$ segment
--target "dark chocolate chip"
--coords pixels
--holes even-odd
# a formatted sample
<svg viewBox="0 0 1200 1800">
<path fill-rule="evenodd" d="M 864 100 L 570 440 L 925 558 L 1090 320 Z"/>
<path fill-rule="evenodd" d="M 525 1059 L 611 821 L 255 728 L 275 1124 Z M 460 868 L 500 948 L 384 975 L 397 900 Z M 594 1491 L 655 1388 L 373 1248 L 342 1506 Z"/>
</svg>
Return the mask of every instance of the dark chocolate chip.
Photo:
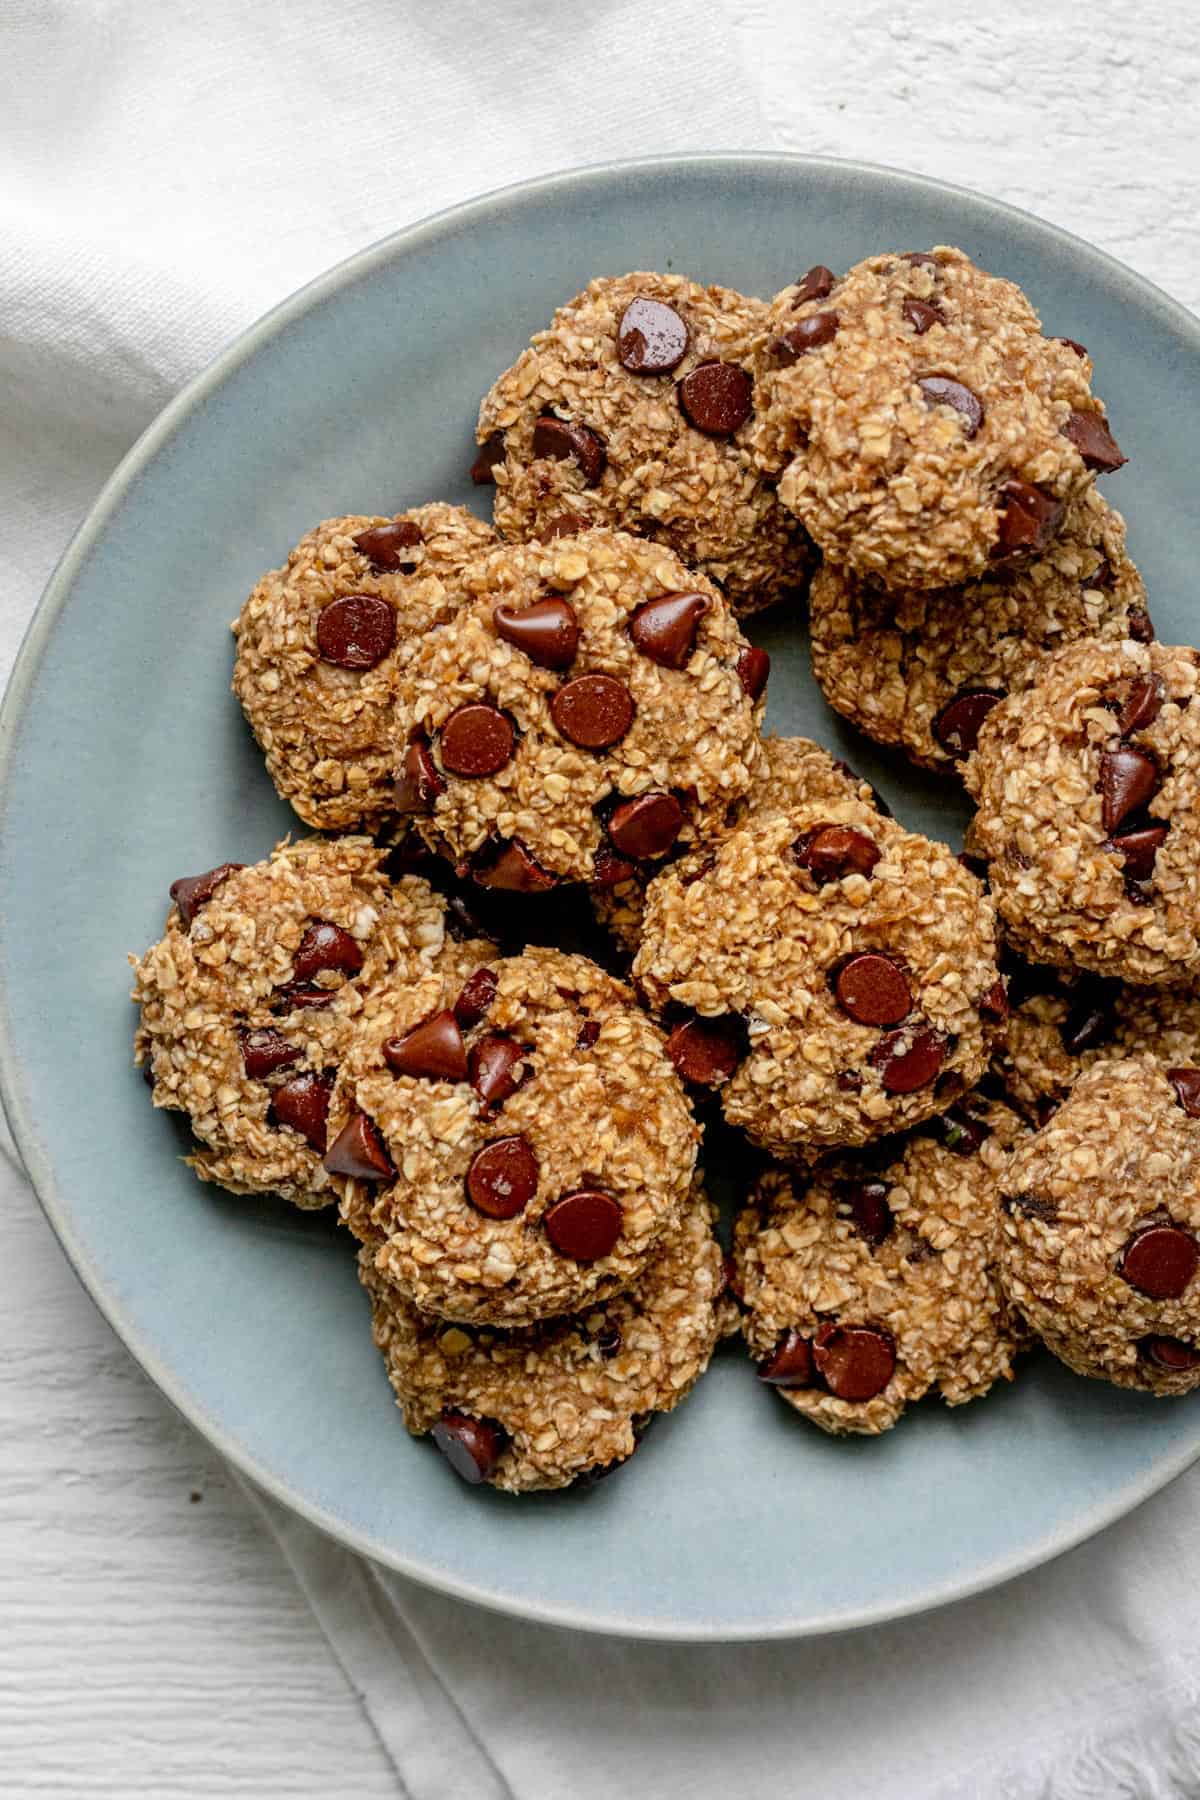
<svg viewBox="0 0 1200 1800">
<path fill-rule="evenodd" d="M 1160 1300 L 1176 1298 L 1183 1294 L 1200 1264 L 1200 1248 L 1191 1233 L 1169 1222 L 1151 1222 L 1135 1231 L 1127 1242 L 1117 1270 L 1129 1284 L 1152 1299 Z"/>
<path fill-rule="evenodd" d="M 776 366 L 786 367 L 793 365 L 800 357 L 832 341 L 838 332 L 840 321 L 836 311 L 822 311 L 807 316 L 789 327 L 769 344 L 768 352 Z"/>
<path fill-rule="evenodd" d="M 577 535 L 592 528 L 592 521 L 578 513 L 565 513 L 558 515 L 543 526 L 537 535 L 543 542 L 551 542 L 565 537 Z"/>
<path fill-rule="evenodd" d="M 913 327 L 915 335 L 924 335 L 932 326 L 945 323 L 945 315 L 937 304 L 929 302 L 911 296 L 904 299 L 902 307 L 903 319 Z"/>
<path fill-rule="evenodd" d="M 489 1143 L 476 1153 L 468 1169 L 466 1180 L 466 1192 L 471 1203 L 481 1212 L 494 1219 L 510 1219 L 520 1214 L 536 1192 L 539 1173 L 538 1162 L 527 1140 L 522 1135 L 512 1135 Z"/>
<path fill-rule="evenodd" d="M 418 739 L 408 745 L 393 791 L 393 808 L 402 816 L 428 814 L 433 810 L 437 797 L 445 791 L 446 783 L 437 768 L 427 744 Z"/>
<path fill-rule="evenodd" d="M 439 739 L 441 765 L 453 775 L 473 779 L 493 776 L 511 760 L 515 747 L 515 732 L 509 717 L 499 709 L 485 702 L 470 702 L 455 708 L 442 726 Z"/>
<path fill-rule="evenodd" d="M 293 960 L 293 980 L 298 983 L 310 983 L 317 974 L 326 971 L 337 971 L 349 976 L 357 975 L 363 966 L 364 954 L 359 944 L 349 932 L 329 921 L 316 920 L 305 930 Z"/>
<path fill-rule="evenodd" d="M 737 431 L 752 414 L 752 380 L 745 370 L 735 363 L 710 361 L 697 365 L 678 384 L 676 390 L 680 407 L 690 424 L 709 435 L 728 436 Z"/>
<path fill-rule="evenodd" d="M 472 1046 L 469 1057 L 470 1080 L 486 1113 L 495 1113 L 531 1074 L 527 1049 L 508 1034 L 496 1032 L 487 1034 Z"/>
<path fill-rule="evenodd" d="M 580 1024 L 576 1038 L 576 1048 L 580 1050 L 588 1050 L 594 1047 L 599 1038 L 601 1027 L 598 1021 L 591 1019 L 585 1019 Z"/>
<path fill-rule="evenodd" d="M 353 594 L 339 597 L 322 608 L 316 622 L 316 643 L 321 660 L 350 671 L 361 672 L 375 667 L 393 648 L 396 632 L 396 615 L 391 605 L 381 597 L 367 594 Z"/>
<path fill-rule="evenodd" d="M 464 984 L 452 1008 L 455 1019 L 462 1030 L 468 1030 L 481 1021 L 493 1003 L 498 987 L 498 977 L 491 968 L 481 967 L 472 974 Z"/>
<path fill-rule="evenodd" d="M 985 412 L 982 402 L 972 390 L 952 377 L 937 374 L 918 379 L 918 384 L 928 404 L 949 406 L 957 412 L 963 421 L 964 434 L 967 439 L 973 439 L 984 422 Z"/>
<path fill-rule="evenodd" d="M 940 266 L 937 259 L 931 252 L 919 251 L 902 253 L 899 260 L 916 267 L 928 267 L 936 272 Z"/>
<path fill-rule="evenodd" d="M 1005 696 L 997 690 L 977 688 L 962 691 L 936 714 L 932 722 L 931 731 L 936 742 L 955 760 L 964 760 L 976 749 L 980 729 L 988 714 Z"/>
<path fill-rule="evenodd" d="M 885 1329 L 869 1325 L 842 1325 L 830 1323 L 820 1327 L 813 1344 L 813 1360 L 817 1371 L 832 1394 L 845 1401 L 865 1402 L 882 1392 L 892 1378 L 896 1360 L 894 1339 Z"/>
<path fill-rule="evenodd" d="M 575 657 L 579 639 L 579 627 L 575 611 L 565 599 L 554 596 L 544 598 L 521 610 L 502 603 L 493 610 L 493 623 L 499 636 L 522 651 L 535 666 L 557 670 L 567 669 Z"/>
<path fill-rule="evenodd" d="M 669 792 L 651 791 L 623 802 L 614 810 L 608 822 L 608 835 L 619 853 L 636 861 L 656 858 L 666 854 L 675 843 L 683 824 L 683 810 L 675 796 Z"/>
<path fill-rule="evenodd" d="M 684 1080 L 700 1086 L 713 1087 L 721 1085 L 733 1075 L 747 1048 L 747 1035 L 744 1023 L 737 1015 L 728 1014 L 712 1018 L 695 1016 L 676 1025 L 666 1040 L 667 1053 L 679 1074 Z"/>
<path fill-rule="evenodd" d="M 291 1066 L 301 1058 L 303 1050 L 270 1026 L 251 1030 L 243 1028 L 238 1033 L 244 1071 L 250 1079 L 261 1080 L 280 1070 Z"/>
<path fill-rule="evenodd" d="M 1155 1334 L 1140 1339 L 1138 1345 L 1139 1354 L 1158 1367 L 1171 1372 L 1185 1372 L 1200 1366 L 1200 1348 L 1174 1337 L 1159 1334 Z"/>
<path fill-rule="evenodd" d="M 736 670 L 743 689 L 752 701 L 757 701 L 766 688 L 770 670 L 770 657 L 767 652 L 755 646 L 747 646 L 738 653 Z"/>
<path fill-rule="evenodd" d="M 783 1335 L 770 1356 L 758 1365 L 758 1378 L 765 1384 L 785 1389 L 804 1389 L 813 1386 L 814 1374 L 811 1341 L 798 1332 L 791 1329 Z"/>
<path fill-rule="evenodd" d="M 1081 359 L 1087 359 L 1089 354 L 1085 346 L 1076 340 L 1066 336 L 1058 335 L 1052 340 L 1064 345 L 1071 350 Z"/>
<path fill-rule="evenodd" d="M 632 878 L 637 872 L 635 863 L 619 856 L 607 845 L 601 845 L 595 853 L 592 877 L 592 886 L 602 888 L 616 886 Z"/>
<path fill-rule="evenodd" d="M 357 549 L 366 556 L 377 570 L 388 572 L 395 571 L 411 572 L 417 564 L 409 553 L 424 541 L 424 535 L 420 527 L 412 520 L 403 519 L 370 528 L 354 537 L 353 541 Z"/>
<path fill-rule="evenodd" d="M 883 853 L 867 834 L 851 827 L 835 823 L 823 823 L 802 834 L 793 844 L 793 853 L 798 864 L 820 885 L 854 874 L 870 876 Z"/>
<path fill-rule="evenodd" d="M 1161 779 L 1159 767 L 1153 756 L 1135 748 L 1123 746 L 1117 750 L 1104 753 L 1100 760 L 1099 785 L 1102 798 L 1102 826 L 1107 833 L 1116 833 L 1122 822 L 1145 805 L 1159 789 Z"/>
<path fill-rule="evenodd" d="M 1027 1218 L 1035 1219 L 1044 1224 L 1051 1224 L 1057 1221 L 1059 1214 L 1057 1203 L 1048 1198 L 1028 1193 L 1008 1197 L 1002 1202 L 1003 1210 L 1010 1213 L 1015 1211 Z M 1057 1103 L 1053 1110 L 1057 1112 Z"/>
<path fill-rule="evenodd" d="M 329 1103 L 335 1076 L 333 1069 L 320 1072 L 307 1071 L 294 1076 L 273 1091 L 267 1117 L 270 1125 L 290 1127 L 300 1133 L 318 1154 L 323 1154 L 326 1146 L 326 1126 Z"/>
<path fill-rule="evenodd" d="M 395 1172 L 374 1123 L 363 1112 L 355 1112 L 324 1156 L 323 1166 L 328 1173 L 368 1182 L 392 1180 Z"/>
<path fill-rule="evenodd" d="M 1130 683 L 1118 717 L 1118 729 L 1122 737 L 1127 737 L 1150 726 L 1158 716 L 1165 701 L 1165 685 L 1162 676 L 1155 673 L 1135 677 Z"/>
<path fill-rule="evenodd" d="M 473 879 L 481 886 L 510 892 L 527 893 L 541 892 L 556 886 L 558 878 L 541 867 L 520 840 L 514 839 L 507 843 L 489 847 L 481 860 L 472 866 Z"/>
<path fill-rule="evenodd" d="M 170 885 L 169 894 L 179 912 L 181 922 L 185 928 L 189 928 L 197 914 L 213 896 L 217 889 L 230 875 L 243 869 L 245 865 L 228 861 L 195 877 L 179 878 Z"/>
<path fill-rule="evenodd" d="M 506 452 L 504 432 L 494 432 L 483 444 L 475 461 L 471 466 L 470 475 L 472 482 L 477 485 L 485 485 L 494 483 L 494 471 L 497 465 L 505 460 Z"/>
<path fill-rule="evenodd" d="M 640 296 L 632 300 L 623 313 L 617 330 L 617 352 L 620 363 L 629 372 L 642 375 L 658 375 L 668 373 L 678 366 L 686 353 L 689 342 L 688 328 L 681 316 L 672 306 L 655 299 Z"/>
<path fill-rule="evenodd" d="M 591 673 L 576 677 L 557 690 L 550 702 L 551 716 L 558 731 L 571 742 L 583 748 L 599 751 L 611 747 L 625 736 L 633 722 L 635 709 L 628 687 L 619 679 L 603 673 Z"/>
<path fill-rule="evenodd" d="M 633 612 L 629 624 L 629 635 L 640 652 L 659 665 L 678 670 L 685 666 L 692 654 L 700 619 L 708 609 L 708 599 L 698 592 L 681 592 L 664 595 L 644 603 Z"/>
<path fill-rule="evenodd" d="M 431 1435 L 435 1444 L 457 1475 L 472 1486 L 482 1484 L 492 1475 L 508 1443 L 508 1435 L 496 1421 L 472 1417 L 452 1410 L 445 1410 L 432 1429 Z"/>
<path fill-rule="evenodd" d="M 1087 469 L 1106 473 L 1116 471 L 1129 460 L 1122 454 L 1103 417 L 1099 412 L 1073 410 L 1061 432 L 1076 446 Z"/>
<path fill-rule="evenodd" d="M 886 1034 L 871 1053 L 870 1062 L 878 1072 L 885 1092 L 903 1094 L 913 1092 L 933 1081 L 940 1072 L 947 1050 L 947 1040 L 931 1026 L 919 1026 L 915 1029 L 899 1029 Z"/>
<path fill-rule="evenodd" d="M 547 1236 L 555 1250 L 573 1261 L 588 1263 L 600 1260 L 611 1252 L 619 1237 L 623 1226 L 623 1213 L 620 1205 L 614 1197 L 599 1189 L 581 1189 L 560 1198 L 547 1209 L 543 1221 Z"/>
<path fill-rule="evenodd" d="M 868 951 L 852 955 L 838 969 L 833 979 L 833 991 L 840 1007 L 855 1022 L 869 1026 L 891 1026 L 899 1024 L 911 1011 L 912 995 L 908 980 L 901 967 L 891 957 L 879 952 Z"/>
<path fill-rule="evenodd" d="M 459 1082 L 467 1078 L 467 1058 L 459 1022 L 452 1010 L 443 1010 L 431 1016 L 401 1036 L 388 1039 L 381 1045 L 384 1062 L 394 1074 L 426 1079 Z"/>
<path fill-rule="evenodd" d="M 1149 881 L 1153 875 L 1157 853 L 1167 836 L 1168 828 L 1163 825 L 1132 830 L 1109 839 L 1101 844 L 1101 851 L 1121 856 L 1126 877 L 1135 883 Z"/>
<path fill-rule="evenodd" d="M 838 1207 L 848 1215 L 856 1231 L 873 1249 L 886 1241 L 894 1226 L 894 1217 L 887 1198 L 889 1190 L 886 1184 L 875 1179 L 839 1182 L 837 1190 Z"/>
<path fill-rule="evenodd" d="M 320 1010 L 332 1004 L 336 997 L 336 990 L 294 983 L 289 983 L 278 991 L 278 999 L 270 1006 L 274 1016 L 285 1016 L 294 1011 Z"/>
<path fill-rule="evenodd" d="M 794 310 L 811 301 L 826 298 L 832 291 L 837 279 L 832 270 L 823 265 L 816 265 L 811 268 L 794 284 L 797 290 L 792 305 Z"/>
<path fill-rule="evenodd" d="M 1186 1067 L 1173 1067 L 1165 1072 L 1174 1089 L 1179 1104 L 1189 1117 L 1200 1118 L 1200 1068 Z"/>
<path fill-rule="evenodd" d="M 1131 640 L 1145 645 L 1155 641 L 1155 629 L 1149 613 L 1140 608 L 1130 610 L 1128 617 L 1128 632 Z"/>
<path fill-rule="evenodd" d="M 622 1334 L 617 1326 L 609 1324 L 602 1327 L 595 1333 L 594 1341 L 604 1360 L 611 1360 L 620 1353 L 622 1346 Z"/>
<path fill-rule="evenodd" d="M 580 469 L 586 485 L 594 486 L 600 479 L 608 462 L 604 440 L 588 426 L 558 419 L 552 415 L 544 415 L 537 420 L 532 439 L 533 457 L 555 460 L 573 460 Z"/>
<path fill-rule="evenodd" d="M 999 513 L 998 539 L 993 554 L 999 558 L 1039 554 L 1052 541 L 1060 526 L 1065 507 L 1053 494 L 1029 483 L 1013 479 L 1004 484 L 998 497 Z"/>
</svg>

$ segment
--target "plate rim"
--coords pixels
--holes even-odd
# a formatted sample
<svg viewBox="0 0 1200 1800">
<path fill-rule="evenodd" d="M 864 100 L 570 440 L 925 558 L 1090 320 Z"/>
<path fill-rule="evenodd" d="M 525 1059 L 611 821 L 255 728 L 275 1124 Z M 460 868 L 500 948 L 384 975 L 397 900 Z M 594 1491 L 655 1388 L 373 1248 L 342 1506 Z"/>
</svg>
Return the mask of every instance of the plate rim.
<svg viewBox="0 0 1200 1800">
<path fill-rule="evenodd" d="M 251 323 L 194 375 L 143 430 L 104 484 L 55 565 L 24 633 L 0 707 L 0 842 L 17 773 L 17 742 L 53 632 L 79 573 L 131 487 L 175 434 L 234 373 L 297 320 L 355 282 L 398 258 L 416 254 L 445 236 L 469 230 L 476 219 L 516 200 L 556 196 L 675 169 L 711 173 L 779 172 L 863 176 L 873 183 L 958 200 L 1036 230 L 1065 249 L 1101 261 L 1116 286 L 1133 290 L 1141 307 L 1151 303 L 1200 358 L 1200 321 L 1185 305 L 1108 252 L 1027 210 L 959 184 L 865 160 L 799 153 L 722 151 L 610 160 L 571 167 L 485 191 L 393 231 L 326 269 Z M 1193 1444 L 1180 1447 L 1067 1523 L 980 1567 L 966 1580 L 954 1577 L 919 1588 L 904 1599 L 757 1624 L 673 1624 L 550 1604 L 479 1585 L 404 1554 L 354 1527 L 262 1466 L 253 1450 L 232 1436 L 146 1343 L 76 1237 L 69 1201 L 58 1187 L 51 1154 L 25 1101 L 6 995 L 0 990 L 0 1102 L 35 1195 L 74 1273 L 115 1334 L 165 1399 L 234 1467 L 267 1495 L 347 1548 L 431 1590 L 533 1623 L 647 1642 L 689 1644 L 781 1641 L 832 1635 L 908 1618 L 985 1592 L 1049 1562 L 1092 1537 L 1160 1491 L 1200 1458 L 1200 1424 Z"/>
</svg>

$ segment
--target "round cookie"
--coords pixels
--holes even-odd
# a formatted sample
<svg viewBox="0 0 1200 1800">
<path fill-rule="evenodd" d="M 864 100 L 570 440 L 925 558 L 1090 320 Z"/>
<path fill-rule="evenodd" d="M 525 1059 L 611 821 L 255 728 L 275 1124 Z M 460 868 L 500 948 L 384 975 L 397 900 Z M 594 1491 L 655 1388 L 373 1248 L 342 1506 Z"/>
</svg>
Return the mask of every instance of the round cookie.
<svg viewBox="0 0 1200 1800">
<path fill-rule="evenodd" d="M 823 564 L 813 581 L 810 600 L 810 640 L 814 675 L 828 703 L 873 740 L 902 749 L 916 765 L 950 770 L 974 749 L 982 719 L 999 698 L 1027 687 L 1042 656 L 1080 638 L 1149 640 L 1153 635 L 1142 580 L 1125 551 L 1125 524 L 1093 487 L 1070 502 L 1060 534 L 1042 556 L 1024 564 L 1000 567 L 976 581 L 952 588 L 887 591 L 847 570 Z"/>
<path fill-rule="evenodd" d="M 743 1331 L 762 1380 L 811 1421 L 832 1433 L 878 1434 L 896 1424 L 905 1407 L 935 1388 L 950 1406 L 982 1396 L 998 1379 L 1009 1379 L 1026 1337 L 1004 1298 L 996 1275 L 998 1182 L 1021 1124 L 1006 1107 L 974 1094 L 923 1132 L 880 1146 L 871 1157 L 836 1157 L 813 1174 L 772 1166 L 760 1178 L 734 1230 L 734 1283 L 744 1306 Z"/>
<path fill-rule="evenodd" d="M 963 775 L 978 807 L 970 832 L 971 849 L 985 859 L 998 914 L 1012 943 L 1030 962 L 1082 967 L 1141 985 L 1189 983 L 1200 970 L 1200 710 L 1192 705 L 1200 660 L 1195 650 L 1126 642 L 1082 642 L 1043 660 L 1030 687 L 991 709 Z"/>
<path fill-rule="evenodd" d="M 462 576 L 469 603 L 418 645 L 401 681 L 401 707 L 415 729 L 404 766 L 407 802 L 426 837 L 483 885 L 534 892 L 564 880 L 621 879 L 639 862 L 655 863 L 677 844 L 707 838 L 749 786 L 762 760 L 758 731 L 763 708 L 761 655 L 744 641 L 720 593 L 665 549 L 621 533 L 598 529 L 545 544 L 506 545 L 477 560 Z"/>
<path fill-rule="evenodd" d="M 307 824 L 324 829 L 377 828 L 393 810 L 393 787 L 406 736 L 396 722 L 397 673 L 419 637 L 460 605 L 459 574 L 464 563 L 496 541 L 493 530 L 464 509 L 433 502 L 394 517 L 356 516 L 327 520 L 301 539 L 284 566 L 262 577 L 232 628 L 238 640 L 233 685 L 276 787 Z"/>
<path fill-rule="evenodd" d="M 848 798 L 858 799 L 862 804 L 886 811 L 885 804 L 869 783 L 857 776 L 849 766 L 815 743 L 801 737 L 783 738 L 770 734 L 763 738 L 764 765 L 749 792 L 731 808 L 727 829 L 746 822 L 748 818 L 792 805 Z M 629 957 L 635 955 L 641 939 L 647 888 L 656 871 L 649 868 L 636 870 L 629 878 L 611 886 L 592 886 L 590 896 L 594 915 Z"/>
<path fill-rule="evenodd" d="M 942 246 L 930 252 L 872 256 L 838 279 L 825 267 L 814 268 L 774 299 L 757 355 L 755 449 L 764 471 L 779 478 L 779 498 L 803 520 L 828 561 L 893 588 L 939 588 L 977 579 L 994 560 L 1040 553 L 1058 532 L 1066 503 L 1090 484 L 1095 471 L 1115 469 L 1124 461 L 1089 386 L 1090 360 L 1066 340 L 1042 337 L 1037 314 L 1019 288 L 976 267 L 960 250 Z"/>
<path fill-rule="evenodd" d="M 135 962 L 134 999 L 141 1007 L 134 1052 L 152 1087 L 154 1105 L 185 1112 L 201 1147 L 187 1160 L 201 1177 L 239 1193 L 276 1192 L 303 1207 L 323 1207 L 334 1198 L 320 1162 L 326 1148 L 327 1114 L 334 1076 L 371 986 L 384 976 L 413 980 L 443 952 L 445 906 L 425 883 L 412 877 L 392 887 L 381 870 L 382 855 L 366 838 L 312 839 L 279 844 L 268 859 L 250 867 L 231 864 L 174 883 L 165 936 Z"/>
<path fill-rule="evenodd" d="M 806 530 L 779 502 L 753 461 L 748 442 L 755 398 L 748 370 L 752 344 L 766 321 L 763 302 L 671 275 L 638 273 L 596 280 L 561 309 L 482 401 L 477 432 L 482 451 L 474 478 L 496 481 L 495 521 L 505 537 L 543 537 L 561 529 L 564 518 L 577 530 L 597 523 L 653 538 L 723 588 L 736 614 L 748 613 L 804 591 L 816 557 Z"/>
<path fill-rule="evenodd" d="M 1096 1065 L 1083 1073 L 1062 1106 L 1042 1129 L 1018 1147 L 1002 1180 L 1000 1275 L 1011 1301 L 1054 1354 L 1079 1373 L 1162 1395 L 1186 1393 L 1200 1382 L 1200 1068 L 1168 1069 L 1147 1056 Z"/>
<path fill-rule="evenodd" d="M 630 1457 L 656 1414 L 673 1410 L 703 1373 L 718 1339 L 737 1328 L 736 1307 L 724 1291 L 723 1255 L 713 1233 L 714 1211 L 697 1193 L 632 1287 L 581 1314 L 509 1330 L 456 1324 L 422 1315 L 380 1272 L 366 1247 L 359 1256 L 360 1275 L 373 1303 L 373 1333 L 408 1428 L 415 1435 L 431 1434 L 458 1474 L 473 1485 L 485 1481 L 510 1492 L 557 1488 L 606 1475 Z"/>
<path fill-rule="evenodd" d="M 507 959 L 492 959 L 462 984 L 435 971 L 423 985 L 382 983 L 371 995 L 345 1057 L 330 1108 L 330 1147 L 325 1164 L 341 1196 L 343 1217 L 359 1239 L 373 1247 L 380 1275 L 396 1283 L 423 1313 L 512 1327 L 591 1305 L 636 1281 L 664 1234 L 674 1228 L 688 1193 L 698 1136 L 687 1099 L 664 1050 L 662 1035 L 634 1004 L 629 990 L 585 958 L 539 948 Z"/>
<path fill-rule="evenodd" d="M 946 847 L 917 836 L 854 800 L 836 800 L 769 813 L 737 828 L 722 841 L 666 870 L 649 889 L 642 940 L 633 976 L 669 1028 L 668 1048 L 684 1077 L 718 1087 L 725 1117 L 768 1151 L 785 1158 L 802 1151 L 861 1144 L 942 1111 L 981 1076 L 1006 1003 L 996 964 L 992 905 L 979 882 Z"/>
</svg>

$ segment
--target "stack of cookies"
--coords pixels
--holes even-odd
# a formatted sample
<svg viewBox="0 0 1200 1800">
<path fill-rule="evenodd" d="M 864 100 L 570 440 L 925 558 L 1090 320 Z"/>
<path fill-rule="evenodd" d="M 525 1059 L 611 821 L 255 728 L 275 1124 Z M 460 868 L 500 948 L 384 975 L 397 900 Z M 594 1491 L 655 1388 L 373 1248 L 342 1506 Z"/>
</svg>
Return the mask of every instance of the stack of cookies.
<svg viewBox="0 0 1200 1800">
<path fill-rule="evenodd" d="M 321 523 L 253 590 L 236 623 L 235 688 L 277 788 L 315 835 L 175 883 L 165 936 L 136 964 L 137 1054 L 159 1104 L 188 1114 L 197 1173 L 239 1193 L 277 1192 L 304 1208 L 335 1203 L 354 1238 L 379 1348 L 410 1431 L 431 1435 L 460 1476 L 513 1491 L 562 1486 L 615 1469 L 700 1377 L 720 1337 L 741 1328 L 762 1382 L 827 1431 L 879 1433 L 931 1390 L 953 1405 L 985 1394 L 1036 1336 L 1079 1371 L 1166 1394 L 1200 1385 L 1200 1067 L 1200 946 L 1197 655 L 1157 646 L 1121 522 L 1092 484 L 1122 463 L 1079 344 L 1047 337 L 1020 290 L 945 249 L 870 258 L 841 278 L 817 266 L 770 303 L 654 273 L 598 280 L 562 309 L 482 401 L 474 480 L 494 487 L 494 525 L 445 503 Z M 960 772 L 978 807 L 965 857 L 901 826 L 867 784 L 813 742 L 762 735 L 769 660 L 741 623 L 769 605 L 801 617 L 809 593 L 814 672 L 832 706 L 919 765 Z M 751 1176 L 726 1256 L 702 1185 L 699 1119 L 746 1142 Z M 573 896 L 590 908 L 591 955 L 567 925 Z"/>
</svg>

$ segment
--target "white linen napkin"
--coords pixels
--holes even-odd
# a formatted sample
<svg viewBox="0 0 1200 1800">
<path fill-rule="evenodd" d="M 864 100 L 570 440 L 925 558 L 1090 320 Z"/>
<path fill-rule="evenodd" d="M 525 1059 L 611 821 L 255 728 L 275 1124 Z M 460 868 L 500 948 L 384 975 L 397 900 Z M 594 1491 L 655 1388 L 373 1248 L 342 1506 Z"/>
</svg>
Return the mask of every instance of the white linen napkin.
<svg viewBox="0 0 1200 1800">
<path fill-rule="evenodd" d="M 132 0 L 6 0 L 0 11 L 0 655 L 2 680 L 41 587 L 72 529 L 125 449 L 181 382 L 264 309 L 340 257 L 397 226 L 479 191 L 557 167 L 621 155 L 773 144 L 737 32 L 750 33 L 751 63 L 766 66 L 789 9 L 718 0 L 477 0 L 256 0 L 181 0 L 151 8 Z M 689 1649 L 633 1645 L 513 1622 L 424 1591 L 355 1557 L 247 1487 L 300 1582 L 412 1800 L 599 1800 L 627 1790 L 669 1800 L 818 1790 L 824 1799 L 1161 1800 L 1200 1792 L 1200 1539 L 1192 1527 L 1200 1470 L 1086 1547 L 998 1593 L 885 1629 L 807 1643 Z M 12 1159 L 0 1162 L 0 1204 L 18 1203 L 25 1179 Z M 891 6 L 878 39 L 907 30 L 911 8 Z M 790 28 L 801 36 L 812 27 L 811 9 L 795 6 Z M 825 147 L 836 104 L 824 91 Z"/>
</svg>

